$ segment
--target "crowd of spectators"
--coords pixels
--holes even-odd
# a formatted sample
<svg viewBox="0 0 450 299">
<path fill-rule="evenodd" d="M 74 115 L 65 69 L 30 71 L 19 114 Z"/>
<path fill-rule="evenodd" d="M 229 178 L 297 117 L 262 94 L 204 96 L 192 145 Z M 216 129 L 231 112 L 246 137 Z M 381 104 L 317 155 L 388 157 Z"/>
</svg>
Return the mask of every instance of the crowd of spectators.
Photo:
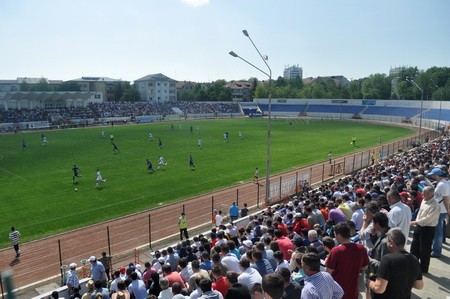
<svg viewBox="0 0 450 299">
<path fill-rule="evenodd" d="M 285 203 L 269 207 L 261 212 L 248 216 L 249 224 L 245 226 L 237 226 L 232 222 L 222 222 L 214 226 L 208 234 L 202 234 L 190 239 L 180 241 L 176 246 L 155 252 L 153 260 L 146 262 L 144 266 L 133 264 L 115 270 L 109 283 L 100 262 L 91 256 L 93 280 L 88 282 L 89 292 L 85 298 L 216 298 L 359 298 L 358 282 L 362 278 L 367 284 L 366 298 L 410 298 L 412 287 L 423 288 L 422 275 L 428 272 L 430 252 L 439 259 L 445 237 L 443 230 L 450 203 L 450 183 L 444 178 L 448 175 L 450 140 L 447 136 L 404 152 L 386 158 L 355 174 L 321 186 L 313 190 L 304 190 Z M 434 244 L 423 244 L 415 237 L 421 228 L 433 226 Z M 409 233 L 413 233 L 413 242 L 419 242 L 418 249 L 411 249 L 411 255 L 404 249 Z M 431 213 L 423 217 L 431 207 L 439 205 L 440 209 L 432 214 L 435 219 L 430 220 Z M 234 202 L 230 209 L 230 214 L 236 216 L 236 206 Z M 247 214 L 247 207 L 240 210 L 240 217 Z"/>
<path fill-rule="evenodd" d="M 164 115 L 175 115 L 176 111 L 172 108 L 179 108 L 183 115 L 194 114 L 240 113 L 239 107 L 237 103 L 218 103 L 196 102 L 179 101 L 177 102 L 157 102 L 153 103 L 145 102 L 113 102 L 91 103 L 86 107 L 52 109 L 48 110 L 38 108 L 32 109 L 0 109 L 0 123 L 13 123 L 39 121 L 47 121 L 52 122 L 56 119 L 61 119 L 65 121 L 69 121 L 73 119 L 77 119 L 119 117 L 128 117 L 133 118 L 137 116 Z M 60 117 L 53 117 L 59 113 Z"/>
</svg>

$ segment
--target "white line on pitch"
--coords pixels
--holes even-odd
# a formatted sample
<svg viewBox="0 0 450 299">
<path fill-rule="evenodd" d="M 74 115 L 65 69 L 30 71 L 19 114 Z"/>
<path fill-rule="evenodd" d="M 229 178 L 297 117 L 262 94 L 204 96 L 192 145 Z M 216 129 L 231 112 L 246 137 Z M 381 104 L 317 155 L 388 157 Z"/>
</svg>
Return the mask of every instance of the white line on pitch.
<svg viewBox="0 0 450 299">
<path fill-rule="evenodd" d="M 21 179 L 24 181 L 27 181 L 27 179 L 26 179 L 21 176 L 15 174 L 5 169 L 0 167 L 0 170 L 2 170 L 8 173 Z"/>
</svg>

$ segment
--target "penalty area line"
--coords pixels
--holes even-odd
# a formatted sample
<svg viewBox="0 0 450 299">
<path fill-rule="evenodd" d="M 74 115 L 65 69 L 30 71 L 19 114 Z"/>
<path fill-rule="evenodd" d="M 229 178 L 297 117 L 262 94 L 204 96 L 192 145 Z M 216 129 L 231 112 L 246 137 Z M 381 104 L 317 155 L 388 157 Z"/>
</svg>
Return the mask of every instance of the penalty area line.
<svg viewBox="0 0 450 299">
<path fill-rule="evenodd" d="M 5 169 L 0 167 L 0 170 L 2 170 L 14 176 L 19 178 L 24 181 L 27 181 L 27 179 L 23 178 L 23 177 L 13 173 Z"/>
</svg>

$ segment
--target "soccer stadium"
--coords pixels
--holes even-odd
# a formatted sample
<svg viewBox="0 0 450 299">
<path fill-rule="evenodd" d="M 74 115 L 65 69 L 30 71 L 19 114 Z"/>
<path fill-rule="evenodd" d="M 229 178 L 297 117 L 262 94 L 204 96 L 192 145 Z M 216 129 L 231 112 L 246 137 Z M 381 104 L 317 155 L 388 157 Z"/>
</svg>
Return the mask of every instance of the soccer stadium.
<svg viewBox="0 0 450 299">
<path fill-rule="evenodd" d="M 450 262 L 450 132 L 449 1 L 296 1 L 182 0 L 86 1 L 0 1 L 1 38 L 0 107 L 0 299 L 359 299 L 450 298 L 449 266 Z"/>
<path fill-rule="evenodd" d="M 87 257 L 107 250 L 113 270 L 129 260 L 141 265 L 159 245 L 169 241 L 175 242 L 178 231 L 177 219 L 182 211 L 187 214 L 190 230 L 206 231 L 216 210 L 222 210 L 229 222 L 228 209 L 234 201 L 240 208 L 244 202 L 255 212 L 271 205 L 297 202 L 297 196 L 315 193 L 311 187 L 321 186 L 322 192 L 334 186 L 328 182 L 341 182 L 342 178 L 364 177 L 365 169 L 377 169 L 374 165 L 389 165 L 401 156 L 422 148 L 445 147 L 448 140 L 440 138 L 449 122 L 450 109 L 438 102 L 427 102 L 425 107 L 413 106 L 410 101 L 273 99 L 269 106 L 269 99 L 256 99 L 252 102 L 233 103 L 173 102 L 155 105 L 144 103 L 87 103 L 85 108 L 53 109 L 49 111 L 37 109 L 11 109 L 2 111 L 2 121 L 5 133 L 0 136 L 3 195 L 7 199 L 3 209 L 2 228 L 16 222 L 23 235 L 22 258 L 30 254 L 39 267 L 31 280 L 29 268 L 23 275 L 20 263 L 12 264 L 17 284 L 27 285 L 35 281 L 37 273 L 44 278 L 65 272 L 69 263 L 82 261 L 78 273 L 80 279 L 89 273 Z M 271 111 L 272 139 L 270 190 L 265 189 L 266 137 L 269 108 Z M 105 181 L 95 186 L 95 171 L 101 169 Z M 261 176 L 257 184 L 252 182 L 254 167 L 259 167 Z M 152 160 L 154 172 L 147 171 L 146 159 Z M 194 156 L 195 168 L 188 166 L 188 155 Z M 235 225 L 252 224 L 246 219 L 240 219 Z M 167 165 L 158 165 L 159 156 L 164 156 Z M 7 252 L 6 248 L 2 252 L 4 262 L 8 264 Z M 72 125 L 53 125 L 51 119 L 59 119 L 58 123 Z M 9 241 L 3 238 L 1 247 L 8 247 Z M 79 168 L 77 178 L 73 173 L 73 167 Z M 19 204 L 21 211 L 20 215 L 15 212 Z M 34 248 L 32 253 L 27 252 L 26 247 Z M 225 131 L 231 136 L 224 140 Z M 115 143 L 117 150 L 110 148 Z"/>
</svg>

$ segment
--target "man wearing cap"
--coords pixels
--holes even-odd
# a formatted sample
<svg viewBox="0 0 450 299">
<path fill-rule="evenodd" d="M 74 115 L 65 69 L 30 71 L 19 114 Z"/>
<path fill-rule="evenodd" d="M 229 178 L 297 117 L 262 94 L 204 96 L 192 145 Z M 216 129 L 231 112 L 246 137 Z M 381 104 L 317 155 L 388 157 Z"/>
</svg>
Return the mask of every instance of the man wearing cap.
<svg viewBox="0 0 450 299">
<path fill-rule="evenodd" d="M 96 257 L 92 255 L 89 259 L 91 266 L 90 271 L 91 269 L 91 273 L 90 277 L 95 281 L 100 281 L 102 282 L 102 286 L 106 287 L 107 276 L 106 275 L 105 269 L 102 263 L 98 261 Z"/>
<path fill-rule="evenodd" d="M 434 198 L 438 203 L 440 207 L 440 212 L 439 219 L 437 224 L 434 238 L 433 243 L 433 249 L 430 257 L 440 257 L 442 250 L 443 237 L 444 227 L 444 222 L 446 215 L 450 212 L 449 208 L 450 202 L 450 184 L 444 177 L 447 175 L 439 168 L 435 168 L 427 175 L 437 182 L 434 194 Z"/>
<path fill-rule="evenodd" d="M 75 269 L 76 271 L 77 264 L 75 263 L 71 263 L 69 266 L 70 272 L 69 270 L 68 276 L 66 282 L 66 286 L 67 284 L 69 294 L 72 295 L 74 292 L 74 288 L 79 288 L 79 281 Z"/>
</svg>

